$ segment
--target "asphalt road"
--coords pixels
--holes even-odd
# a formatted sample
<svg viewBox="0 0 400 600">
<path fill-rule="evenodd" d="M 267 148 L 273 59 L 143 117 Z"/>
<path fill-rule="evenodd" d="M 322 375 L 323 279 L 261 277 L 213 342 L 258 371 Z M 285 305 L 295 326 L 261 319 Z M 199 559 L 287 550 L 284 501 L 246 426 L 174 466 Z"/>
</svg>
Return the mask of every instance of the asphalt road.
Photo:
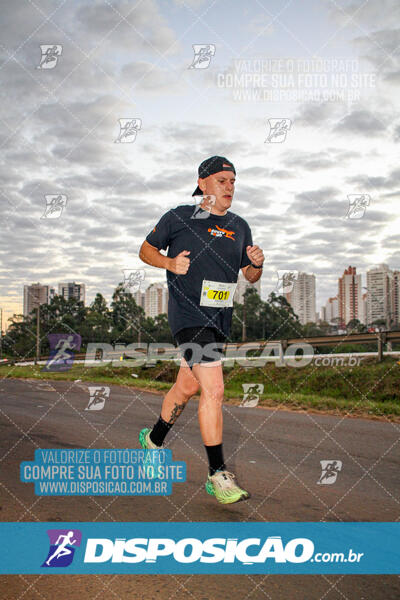
<svg viewBox="0 0 400 600">
<path fill-rule="evenodd" d="M 224 448 L 228 468 L 236 473 L 240 483 L 251 492 L 251 500 L 228 506 L 221 505 L 203 491 L 207 466 L 197 421 L 197 401 L 192 399 L 166 440 L 175 460 L 185 460 L 187 465 L 187 482 L 175 484 L 171 497 L 36 497 L 32 485 L 19 482 L 19 463 L 24 460 L 33 460 L 35 448 L 137 448 L 140 428 L 153 425 L 159 414 L 162 396 L 119 386 L 111 386 L 110 397 L 101 411 L 86 411 L 89 395 L 86 383 L 22 380 L 0 380 L 1 512 L 3 521 L 336 521 L 397 521 L 400 517 L 400 425 L 388 422 L 267 409 L 226 406 L 224 410 Z M 281 600 L 398 600 L 400 596 L 400 578 L 396 576 L 296 576 L 258 575 L 206 576 L 194 575 L 86 576 L 16 575 L 0 577 L 1 598 L 81 599 L 104 598 L 137 599 L 216 599 L 237 598 Z M 320 485 L 321 460 L 342 461 L 342 467 L 334 484 Z"/>
</svg>

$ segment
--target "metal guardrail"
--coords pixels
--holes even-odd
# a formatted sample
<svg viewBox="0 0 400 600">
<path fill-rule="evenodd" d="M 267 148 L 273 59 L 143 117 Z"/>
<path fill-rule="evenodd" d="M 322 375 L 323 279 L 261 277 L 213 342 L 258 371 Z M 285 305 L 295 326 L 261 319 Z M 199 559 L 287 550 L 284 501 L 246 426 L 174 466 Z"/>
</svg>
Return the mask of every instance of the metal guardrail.
<svg viewBox="0 0 400 600">
<path fill-rule="evenodd" d="M 288 347 L 293 344 L 300 344 L 305 343 L 309 344 L 314 348 L 317 346 L 327 346 L 331 345 L 377 343 L 377 353 L 379 362 L 383 359 L 383 344 L 393 342 L 400 342 L 400 331 L 389 332 L 384 331 L 380 332 L 353 334 L 346 334 L 323 336 L 296 338 L 290 338 L 278 340 L 265 340 L 231 343 L 226 344 L 227 349 L 235 347 L 239 348 L 245 345 L 247 350 L 265 348 L 265 346 L 275 346 L 281 349 L 284 353 Z M 86 353 L 79 353 L 74 355 L 75 359 L 80 360 L 86 359 Z M 115 358 L 124 354 L 122 347 L 121 350 L 114 350 Z M 146 354 L 146 348 L 141 349 L 137 349 L 137 353 L 143 350 L 143 354 Z M 41 356 L 41 360 L 47 360 L 50 356 Z M 164 356 L 169 353 L 167 348 Z M 17 362 L 12 358 L 10 362 Z M 29 360 L 29 358 L 25 358 L 24 361 Z"/>
<path fill-rule="evenodd" d="M 385 331 L 381 332 L 366 333 L 354 334 L 346 334 L 323 336 L 296 338 L 290 338 L 279 340 L 264 341 L 244 342 L 239 342 L 239 347 L 244 344 L 250 349 L 253 343 L 255 349 L 266 345 L 273 343 L 281 344 L 284 352 L 289 345 L 305 343 L 309 344 L 314 348 L 317 346 L 322 346 L 348 344 L 354 344 L 377 343 L 377 349 L 378 359 L 380 362 L 383 358 L 383 346 L 385 343 L 400 342 L 400 331 L 388 332 Z"/>
</svg>

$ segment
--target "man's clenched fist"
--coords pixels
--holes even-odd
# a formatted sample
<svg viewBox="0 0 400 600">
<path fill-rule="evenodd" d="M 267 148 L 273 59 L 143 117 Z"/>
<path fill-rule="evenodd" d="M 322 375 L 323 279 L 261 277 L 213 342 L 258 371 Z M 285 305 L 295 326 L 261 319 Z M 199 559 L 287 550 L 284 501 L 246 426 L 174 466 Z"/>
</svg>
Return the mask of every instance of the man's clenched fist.
<svg viewBox="0 0 400 600">
<path fill-rule="evenodd" d="M 178 254 L 175 258 L 170 258 L 170 262 L 168 268 L 168 270 L 176 274 L 186 274 L 189 268 L 190 264 L 190 259 L 186 255 L 190 254 L 190 251 L 184 250 Z"/>
<path fill-rule="evenodd" d="M 265 258 L 262 249 L 261 249 L 256 245 L 252 246 L 247 246 L 246 251 L 247 251 L 247 255 L 251 262 L 252 263 L 257 266 L 261 266 L 263 263 Z"/>
</svg>

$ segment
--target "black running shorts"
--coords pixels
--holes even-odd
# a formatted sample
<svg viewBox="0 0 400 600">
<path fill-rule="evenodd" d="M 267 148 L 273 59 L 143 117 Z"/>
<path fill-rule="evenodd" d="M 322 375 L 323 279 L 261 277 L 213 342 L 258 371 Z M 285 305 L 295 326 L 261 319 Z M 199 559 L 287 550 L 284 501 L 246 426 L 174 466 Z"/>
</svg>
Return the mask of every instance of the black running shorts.
<svg viewBox="0 0 400 600">
<path fill-rule="evenodd" d="M 223 354 L 223 350 L 226 342 L 226 338 L 224 334 L 216 328 L 210 327 L 199 326 L 197 327 L 183 328 L 176 333 L 175 340 L 182 353 L 183 357 L 191 368 L 196 363 L 211 363 L 220 360 Z"/>
</svg>

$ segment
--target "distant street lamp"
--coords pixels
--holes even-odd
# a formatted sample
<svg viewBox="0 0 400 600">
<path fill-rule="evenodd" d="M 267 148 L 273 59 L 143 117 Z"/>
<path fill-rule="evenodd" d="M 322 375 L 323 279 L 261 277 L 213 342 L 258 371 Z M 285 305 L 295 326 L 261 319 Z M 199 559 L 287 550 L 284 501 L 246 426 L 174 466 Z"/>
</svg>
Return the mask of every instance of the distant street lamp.
<svg viewBox="0 0 400 600">
<path fill-rule="evenodd" d="M 246 340 L 246 296 L 244 293 L 243 300 L 243 313 L 242 318 L 243 316 L 242 323 L 242 341 L 245 342 Z"/>
</svg>

